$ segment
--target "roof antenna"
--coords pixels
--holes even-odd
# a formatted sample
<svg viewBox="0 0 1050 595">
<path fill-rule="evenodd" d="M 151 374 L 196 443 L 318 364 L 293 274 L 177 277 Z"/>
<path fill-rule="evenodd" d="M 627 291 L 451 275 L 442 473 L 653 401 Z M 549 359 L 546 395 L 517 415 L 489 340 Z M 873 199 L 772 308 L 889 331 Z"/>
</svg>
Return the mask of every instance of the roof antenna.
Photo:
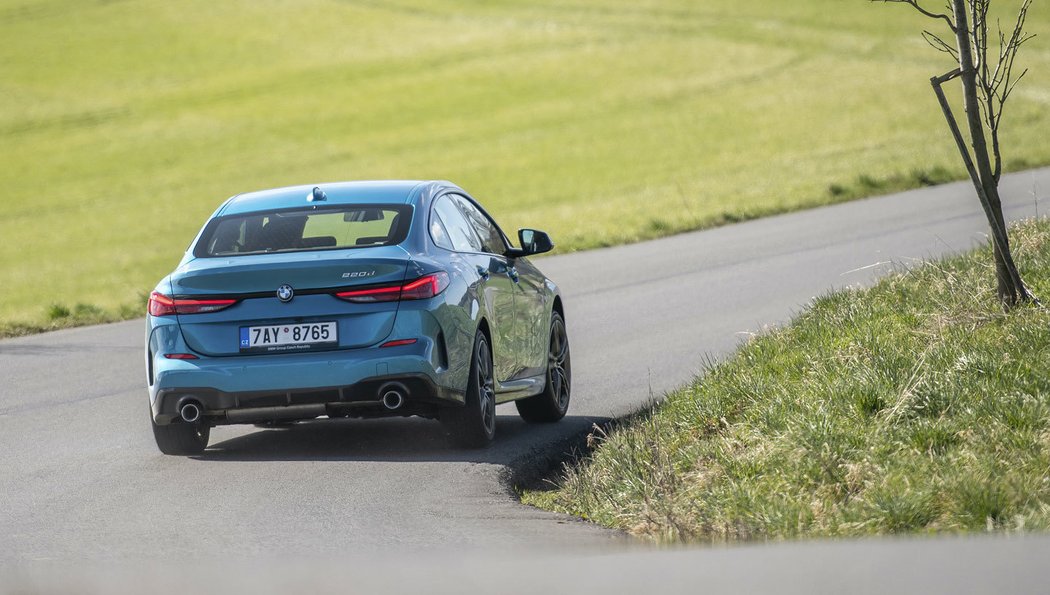
<svg viewBox="0 0 1050 595">
<path fill-rule="evenodd" d="M 327 197 L 325 193 L 318 187 L 314 187 L 311 193 L 307 197 L 308 202 L 315 202 L 326 201 Z"/>
</svg>

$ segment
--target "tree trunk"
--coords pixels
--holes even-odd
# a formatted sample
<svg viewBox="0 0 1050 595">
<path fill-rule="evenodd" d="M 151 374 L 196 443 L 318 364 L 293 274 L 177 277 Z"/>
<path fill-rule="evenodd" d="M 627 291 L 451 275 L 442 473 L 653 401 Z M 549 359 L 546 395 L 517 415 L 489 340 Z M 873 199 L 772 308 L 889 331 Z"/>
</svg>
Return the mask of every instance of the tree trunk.
<svg viewBox="0 0 1050 595">
<path fill-rule="evenodd" d="M 960 71 L 966 115 L 979 182 L 977 190 L 992 232 L 992 240 L 997 276 L 998 295 L 1004 306 L 1009 307 L 1031 299 L 1022 281 L 1012 257 L 996 179 L 992 169 L 978 100 L 977 75 L 970 39 L 969 23 L 965 0 L 951 0 L 956 24 L 956 35 L 959 52 Z"/>
</svg>

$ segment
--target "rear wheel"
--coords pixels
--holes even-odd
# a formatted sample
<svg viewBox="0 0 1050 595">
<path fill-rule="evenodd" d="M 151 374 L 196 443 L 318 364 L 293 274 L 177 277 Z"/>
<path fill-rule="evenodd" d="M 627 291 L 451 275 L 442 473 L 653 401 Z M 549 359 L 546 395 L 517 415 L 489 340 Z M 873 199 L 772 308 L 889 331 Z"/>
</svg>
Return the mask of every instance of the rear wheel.
<svg viewBox="0 0 1050 595">
<path fill-rule="evenodd" d="M 174 422 L 167 425 L 159 425 L 152 419 L 152 411 L 150 415 L 154 437 L 159 450 L 165 455 L 194 455 L 203 453 L 207 446 L 210 434 L 210 426 L 200 422 L 191 423 L 181 422 Z"/>
<path fill-rule="evenodd" d="M 450 440 L 457 446 L 468 448 L 478 448 L 486 446 L 493 440 L 495 432 L 495 386 L 493 372 L 491 351 L 486 337 L 479 331 L 475 340 L 464 407 L 447 409 L 442 412 L 441 419 L 447 430 Z"/>
<path fill-rule="evenodd" d="M 566 414 L 569 404 L 571 388 L 571 364 L 569 346 L 565 324 L 560 314 L 556 310 L 552 315 L 549 342 L 547 378 L 544 391 L 538 395 L 514 401 L 519 414 L 527 423 L 546 423 L 558 421 Z"/>
</svg>

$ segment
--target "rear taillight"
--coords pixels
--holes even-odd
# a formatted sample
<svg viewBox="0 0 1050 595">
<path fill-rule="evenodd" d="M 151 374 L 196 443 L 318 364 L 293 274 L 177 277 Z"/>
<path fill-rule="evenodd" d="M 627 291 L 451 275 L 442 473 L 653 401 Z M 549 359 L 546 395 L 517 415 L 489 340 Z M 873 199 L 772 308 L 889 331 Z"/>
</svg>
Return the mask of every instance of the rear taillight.
<svg viewBox="0 0 1050 595">
<path fill-rule="evenodd" d="M 152 292 L 149 298 L 148 305 L 148 313 L 153 316 L 163 316 L 175 314 L 174 300 L 164 295 L 157 292 Z"/>
<path fill-rule="evenodd" d="M 360 303 L 390 302 L 400 300 L 401 291 L 401 285 L 381 287 L 367 289 L 339 292 L 334 295 L 339 298 L 348 301 Z"/>
<path fill-rule="evenodd" d="M 401 293 L 401 299 L 406 300 L 410 300 L 429 299 L 441 293 L 449 284 L 449 278 L 447 273 L 443 272 L 439 272 L 418 279 L 403 286 Z"/>
<path fill-rule="evenodd" d="M 238 302 L 234 299 L 212 299 L 208 300 L 186 299 L 174 299 L 154 291 L 150 296 L 148 303 L 148 313 L 153 316 L 164 316 L 176 314 L 194 314 L 215 312 L 229 307 Z"/>
<path fill-rule="evenodd" d="M 421 277 L 406 284 L 402 284 L 339 292 L 334 295 L 343 300 L 358 303 L 365 303 L 388 302 L 402 300 L 418 300 L 431 298 L 441 293 L 449 284 L 449 275 L 442 271 Z"/>
</svg>

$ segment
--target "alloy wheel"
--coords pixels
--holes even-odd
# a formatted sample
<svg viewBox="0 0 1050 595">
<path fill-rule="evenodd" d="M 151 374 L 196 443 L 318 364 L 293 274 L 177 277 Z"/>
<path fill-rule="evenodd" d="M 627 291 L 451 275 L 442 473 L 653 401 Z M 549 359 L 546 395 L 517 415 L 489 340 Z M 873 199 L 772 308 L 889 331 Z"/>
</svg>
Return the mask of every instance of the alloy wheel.
<svg viewBox="0 0 1050 595">
<path fill-rule="evenodd" d="M 570 395 L 570 378 L 567 370 L 568 366 L 569 350 L 566 330 L 563 321 L 557 317 L 551 327 L 548 367 L 549 384 L 553 390 L 558 407 L 563 410 L 567 407 Z"/>
<path fill-rule="evenodd" d="M 493 434 L 495 427 L 495 393 L 492 360 L 487 343 L 484 339 L 477 341 L 477 351 L 475 355 L 477 363 L 477 375 L 475 379 L 478 389 L 478 398 L 483 426 L 489 434 Z"/>
</svg>

